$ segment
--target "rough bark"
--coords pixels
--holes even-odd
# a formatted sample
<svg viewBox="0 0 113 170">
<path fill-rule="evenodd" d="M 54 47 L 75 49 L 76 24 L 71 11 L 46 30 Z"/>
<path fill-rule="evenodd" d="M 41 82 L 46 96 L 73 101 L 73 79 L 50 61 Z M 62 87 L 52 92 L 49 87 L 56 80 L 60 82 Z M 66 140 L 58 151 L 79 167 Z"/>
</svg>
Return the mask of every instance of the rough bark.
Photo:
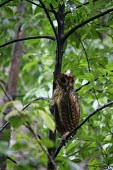
<svg viewBox="0 0 113 170">
<path fill-rule="evenodd" d="M 53 87 L 53 91 L 55 90 L 56 86 L 56 80 L 58 75 L 61 71 L 62 64 L 62 60 L 64 51 L 63 43 L 64 29 L 65 13 L 65 6 L 66 5 L 62 4 L 63 5 L 59 4 L 59 9 L 57 13 L 56 12 L 56 17 L 58 24 L 57 35 L 57 39 L 56 54 L 55 59 L 54 74 Z M 55 144 L 56 135 L 55 131 L 54 133 L 51 131 L 49 131 L 49 139 L 53 141 Z M 54 170 L 54 167 L 51 161 L 50 160 L 48 161 L 47 170 Z M 55 147 L 51 148 L 49 148 L 48 151 L 51 157 L 53 157 L 53 155 L 55 151 Z M 55 110 L 51 109 L 51 113 L 54 114 L 55 114 Z"/>
</svg>

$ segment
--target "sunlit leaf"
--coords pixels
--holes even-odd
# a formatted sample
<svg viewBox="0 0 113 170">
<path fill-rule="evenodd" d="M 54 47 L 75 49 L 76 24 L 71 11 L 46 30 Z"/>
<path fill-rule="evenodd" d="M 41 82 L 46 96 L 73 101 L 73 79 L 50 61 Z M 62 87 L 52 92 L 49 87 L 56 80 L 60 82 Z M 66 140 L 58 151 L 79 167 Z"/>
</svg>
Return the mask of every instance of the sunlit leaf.
<svg viewBox="0 0 113 170">
<path fill-rule="evenodd" d="M 55 127 L 55 123 L 49 114 L 45 112 L 40 112 L 40 117 L 42 117 L 44 121 L 48 128 L 52 130 L 54 133 Z"/>
</svg>

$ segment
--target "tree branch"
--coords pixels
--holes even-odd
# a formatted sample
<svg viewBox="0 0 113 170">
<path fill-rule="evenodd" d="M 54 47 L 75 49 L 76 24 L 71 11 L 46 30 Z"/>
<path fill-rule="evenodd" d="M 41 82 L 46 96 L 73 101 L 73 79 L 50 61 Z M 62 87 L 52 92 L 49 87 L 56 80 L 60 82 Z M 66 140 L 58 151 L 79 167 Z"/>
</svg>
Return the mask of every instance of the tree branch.
<svg viewBox="0 0 113 170">
<path fill-rule="evenodd" d="M 86 51 L 85 47 L 83 43 L 80 39 L 77 33 L 76 32 L 77 37 L 79 40 L 81 44 L 85 54 L 88 67 L 88 71 L 91 72 L 90 63 L 89 62 L 88 55 Z M 93 91 L 96 99 L 98 103 L 99 106 L 99 102 L 94 88 L 92 88 Z"/>
<path fill-rule="evenodd" d="M 10 123 L 10 121 L 9 121 L 5 123 L 0 129 L 0 134 Z"/>
<path fill-rule="evenodd" d="M 29 2 L 32 4 L 33 4 L 41 8 L 42 8 L 40 5 L 30 0 L 26 0 Z"/>
<path fill-rule="evenodd" d="M 7 160 L 8 159 L 15 164 L 17 164 L 17 162 L 13 159 L 11 157 L 7 156 Z"/>
<path fill-rule="evenodd" d="M 41 8 L 43 8 L 43 7 L 36 3 L 30 0 L 26 0 L 29 2 L 32 4 L 33 4 Z M 47 11 L 52 12 L 50 9 L 47 9 Z"/>
<path fill-rule="evenodd" d="M 85 47 L 83 43 L 79 37 L 77 33 L 74 33 L 78 36 L 77 37 L 79 40 L 81 44 L 85 54 L 88 67 L 88 69 L 89 73 L 91 69 L 90 70 L 89 58 L 88 60 L 88 55 L 86 51 Z"/>
<path fill-rule="evenodd" d="M 61 142 L 56 150 L 54 154 L 54 158 L 57 156 L 61 149 L 70 138 L 75 132 L 79 129 L 93 116 L 98 112 L 110 106 L 111 105 L 113 105 L 113 101 L 109 102 L 105 104 L 104 105 L 99 107 L 95 110 L 89 115 L 76 127 L 67 135 L 65 140 L 61 140 Z"/>
<path fill-rule="evenodd" d="M 76 89 L 76 92 L 80 90 L 85 86 L 89 85 L 90 83 L 90 81 L 87 82 L 87 83 L 83 85 Z"/>
<path fill-rule="evenodd" d="M 6 90 L 0 82 L 0 86 L 4 93 L 10 102 L 12 100 L 10 96 Z"/>
<path fill-rule="evenodd" d="M 50 4 L 51 12 L 53 12 L 54 15 L 58 23 L 59 25 L 60 23 L 57 13 L 54 9 L 52 4 Z"/>
<path fill-rule="evenodd" d="M 76 5 L 76 9 L 80 8 L 85 5 L 88 5 L 89 3 L 90 2 L 86 2 L 81 4 L 77 6 Z M 73 12 L 69 11 L 68 11 L 64 14 L 66 15 Z M 91 2 L 95 2 L 99 0 L 94 0 Z"/>
<path fill-rule="evenodd" d="M 48 98 L 43 97 L 39 97 L 31 101 L 23 107 L 22 111 L 26 109 L 29 105 L 36 101 L 40 100 L 44 100 L 48 102 L 50 102 Z"/>
<path fill-rule="evenodd" d="M 55 41 L 55 38 L 52 36 L 48 36 L 44 35 L 46 36 L 35 36 L 23 38 L 13 40 L 1 45 L 0 44 L 0 48 L 1 48 L 10 44 L 20 41 L 24 41 L 34 39 L 38 39 L 42 38 L 49 39 L 53 41 Z"/>
<path fill-rule="evenodd" d="M 54 168 L 54 170 L 57 170 L 56 167 L 54 160 L 48 152 L 46 148 L 42 143 L 40 139 L 40 136 L 36 134 L 30 125 L 31 124 L 27 124 L 27 126 L 26 127 L 30 130 L 37 142 L 40 146 L 41 148 L 47 156 L 52 163 L 52 164 Z"/>
<path fill-rule="evenodd" d="M 37 98 L 33 100 L 27 104 L 22 108 L 22 111 L 26 109 L 29 105 L 36 101 L 40 100 L 44 100 L 48 102 L 50 102 L 48 98 L 42 97 L 38 97 L 40 98 Z M 0 134 L 10 123 L 10 121 L 7 121 L 0 129 Z"/>
<path fill-rule="evenodd" d="M 1 79 L 0 77 L 0 81 L 5 87 L 6 83 L 2 78 Z"/>
<path fill-rule="evenodd" d="M 5 2 L 0 4 L 0 8 L 1 7 L 10 2 L 10 1 L 14 1 L 12 0 L 9 0 L 5 1 Z"/>
<path fill-rule="evenodd" d="M 107 14 L 111 12 L 113 12 L 113 8 L 111 8 L 109 9 L 94 16 L 86 20 L 75 26 L 66 33 L 63 38 L 63 42 L 65 42 L 68 37 L 75 31 L 88 23 L 94 20 Z"/>
<path fill-rule="evenodd" d="M 87 5 L 91 2 L 86 2 L 82 4 L 77 6 L 76 8 L 79 8 L 83 6 L 83 5 Z M 97 0 L 92 0 L 92 2 L 95 2 L 99 0 Z"/>
<path fill-rule="evenodd" d="M 48 11 L 45 6 L 43 2 L 41 1 L 43 0 L 39 0 L 40 3 L 45 12 L 48 19 L 52 27 L 54 33 L 57 40 L 58 42 L 58 36 L 52 21 L 48 12 Z"/>
</svg>

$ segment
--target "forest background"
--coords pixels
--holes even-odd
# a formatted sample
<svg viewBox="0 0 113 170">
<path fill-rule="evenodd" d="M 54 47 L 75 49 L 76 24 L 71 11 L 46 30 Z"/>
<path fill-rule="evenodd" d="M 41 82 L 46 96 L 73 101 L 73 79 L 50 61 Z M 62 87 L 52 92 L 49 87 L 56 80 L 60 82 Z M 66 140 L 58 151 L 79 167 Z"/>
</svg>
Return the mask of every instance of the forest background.
<svg viewBox="0 0 113 170">
<path fill-rule="evenodd" d="M 87 1 L 83 0 L 25 0 L 0 0 L 0 88 L 0 169 L 5 170 L 42 170 L 46 169 L 50 170 L 55 169 L 64 170 L 113 170 L 113 111 L 113 0 L 91 0 Z M 54 116 L 50 110 L 50 101 L 52 94 L 56 87 L 56 78 L 61 71 L 65 73 L 68 69 L 76 76 L 75 87 L 78 94 L 80 103 L 81 111 L 80 125 L 73 130 L 78 132 L 70 141 L 71 132 L 65 141 L 61 141 L 59 134 L 55 130 Z"/>
</svg>

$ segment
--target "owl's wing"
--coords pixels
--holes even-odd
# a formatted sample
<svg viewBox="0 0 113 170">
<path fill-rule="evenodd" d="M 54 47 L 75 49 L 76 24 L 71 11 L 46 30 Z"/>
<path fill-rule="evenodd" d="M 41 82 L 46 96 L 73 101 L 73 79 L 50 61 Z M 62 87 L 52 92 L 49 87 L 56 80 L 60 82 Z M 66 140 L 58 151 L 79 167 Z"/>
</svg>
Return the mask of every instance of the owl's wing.
<svg viewBox="0 0 113 170">
<path fill-rule="evenodd" d="M 63 101 L 62 103 L 61 101 L 61 112 L 63 123 L 65 126 L 66 132 L 69 131 L 69 132 L 77 126 L 79 122 L 80 114 L 80 106 L 78 101 L 78 97 L 76 91 L 73 89 L 72 89 L 68 91 L 64 94 Z"/>
<path fill-rule="evenodd" d="M 78 96 L 76 91 L 77 90 L 73 89 L 71 91 L 78 101 Z"/>
<path fill-rule="evenodd" d="M 59 113 L 57 104 L 54 105 L 55 121 L 56 123 L 56 128 L 60 134 L 61 135 L 63 135 L 65 130 L 65 127 L 61 121 Z"/>
</svg>

